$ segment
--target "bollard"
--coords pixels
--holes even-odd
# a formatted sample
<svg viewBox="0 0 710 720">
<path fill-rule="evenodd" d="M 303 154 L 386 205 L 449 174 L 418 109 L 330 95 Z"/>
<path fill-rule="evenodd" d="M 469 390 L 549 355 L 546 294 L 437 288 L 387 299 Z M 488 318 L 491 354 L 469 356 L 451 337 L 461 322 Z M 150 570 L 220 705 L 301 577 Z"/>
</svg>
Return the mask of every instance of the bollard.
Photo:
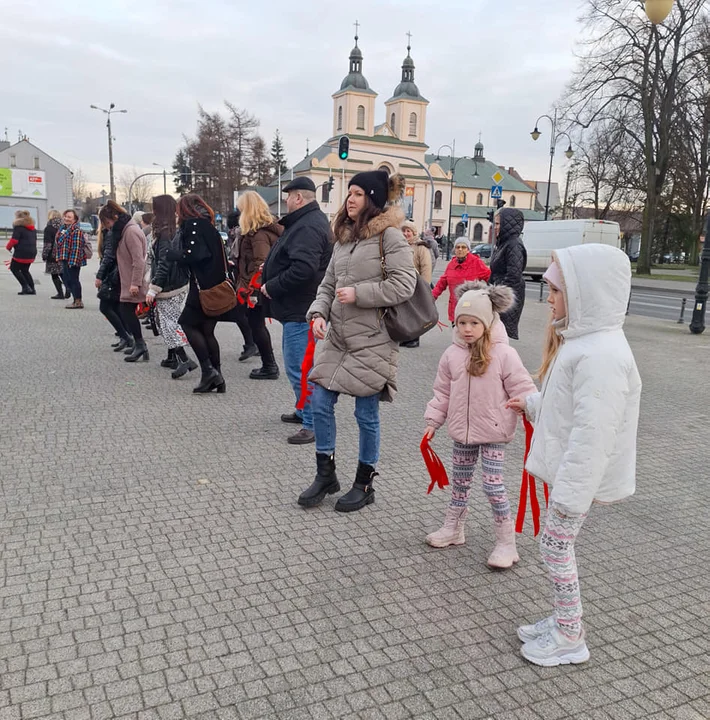
<svg viewBox="0 0 710 720">
<path fill-rule="evenodd" d="M 543 302 L 543 298 L 544 282 L 542 281 L 540 281 L 540 291 L 539 302 Z"/>
<path fill-rule="evenodd" d="M 629 299 L 627 304 L 626 315 L 628 316 L 630 311 L 630 307 L 632 292 L 632 290 L 631 290 L 629 295 Z"/>
<path fill-rule="evenodd" d="M 684 324 L 684 314 L 686 307 L 686 302 L 687 302 L 686 298 L 683 298 L 682 301 L 681 307 L 680 316 L 677 322 L 679 324 Z"/>
</svg>

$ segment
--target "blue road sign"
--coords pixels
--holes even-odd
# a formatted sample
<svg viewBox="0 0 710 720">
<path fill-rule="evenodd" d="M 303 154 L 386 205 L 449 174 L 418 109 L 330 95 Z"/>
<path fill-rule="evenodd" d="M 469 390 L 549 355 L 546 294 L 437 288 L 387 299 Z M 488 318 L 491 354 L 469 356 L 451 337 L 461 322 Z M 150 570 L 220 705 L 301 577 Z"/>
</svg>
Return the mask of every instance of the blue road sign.
<svg viewBox="0 0 710 720">
<path fill-rule="evenodd" d="M 502 199 L 503 190 L 502 185 L 493 185 L 491 188 L 491 199 Z"/>
<path fill-rule="evenodd" d="M 216 215 L 215 213 L 215 221 L 217 221 L 218 222 L 222 220 L 222 218 L 221 214 L 217 213 Z"/>
<path fill-rule="evenodd" d="M 462 216 L 462 220 L 463 222 L 467 222 L 469 220 L 469 216 L 467 213 L 463 213 Z"/>
</svg>

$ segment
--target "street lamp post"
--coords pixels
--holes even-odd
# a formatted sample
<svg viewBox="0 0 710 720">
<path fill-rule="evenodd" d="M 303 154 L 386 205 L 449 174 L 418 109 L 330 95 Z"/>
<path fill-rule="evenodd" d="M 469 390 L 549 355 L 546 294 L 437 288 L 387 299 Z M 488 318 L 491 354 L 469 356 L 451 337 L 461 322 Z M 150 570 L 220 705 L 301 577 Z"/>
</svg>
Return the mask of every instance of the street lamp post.
<svg viewBox="0 0 710 720">
<path fill-rule="evenodd" d="M 570 136 L 564 131 L 557 133 L 557 111 L 556 109 L 553 118 L 546 114 L 539 117 L 535 124 L 534 130 L 530 133 L 533 140 L 537 141 L 541 135 L 538 126 L 541 119 L 545 118 L 549 120 L 551 124 L 551 133 L 550 160 L 548 178 L 544 219 L 548 221 L 551 183 L 551 178 L 556 145 L 559 139 L 564 135 L 569 140 L 569 144 L 568 148 L 565 152 L 566 158 L 571 159 L 574 153 Z"/>
<path fill-rule="evenodd" d="M 691 333 L 696 334 L 701 334 L 705 329 L 705 317 L 707 301 L 709 292 L 710 262 L 710 213 L 708 213 L 706 224 L 705 238 L 701 260 L 700 270 L 698 282 L 696 289 L 695 302 L 692 318 L 689 328 Z"/>
<path fill-rule="evenodd" d="M 163 178 L 164 190 L 164 194 L 167 194 L 167 177 L 166 168 L 161 164 L 154 162 L 151 164 L 154 166 L 161 167 L 163 170 Z"/>
<path fill-rule="evenodd" d="M 109 154 L 110 186 L 110 198 L 115 201 L 116 197 L 115 190 L 113 160 L 112 142 L 111 115 L 112 112 L 123 113 L 127 113 L 126 109 L 119 110 L 115 110 L 115 104 L 111 102 L 109 109 L 107 110 L 91 104 L 91 109 L 99 110 L 107 115 L 108 142 Z"/>
<path fill-rule="evenodd" d="M 451 260 L 451 245 L 450 240 L 452 213 L 452 208 L 453 190 L 455 169 L 459 161 L 463 159 L 473 159 L 466 156 L 455 158 L 455 139 L 451 145 L 445 144 L 440 147 L 437 152 L 436 160 L 440 161 L 440 151 L 445 148 L 449 149 L 450 155 L 449 170 L 451 174 L 450 181 L 450 190 L 449 207 L 447 227 L 447 260 Z M 478 169 L 477 162 L 474 158 L 475 168 L 474 177 L 478 177 Z"/>
</svg>

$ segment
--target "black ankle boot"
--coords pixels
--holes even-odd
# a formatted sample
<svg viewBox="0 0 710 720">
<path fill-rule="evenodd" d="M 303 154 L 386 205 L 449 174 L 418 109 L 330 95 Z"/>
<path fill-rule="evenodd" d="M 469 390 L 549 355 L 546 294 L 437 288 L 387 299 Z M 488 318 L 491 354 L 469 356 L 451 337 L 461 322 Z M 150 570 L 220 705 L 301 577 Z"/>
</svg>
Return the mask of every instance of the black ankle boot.
<svg viewBox="0 0 710 720">
<path fill-rule="evenodd" d="M 132 353 L 123 358 L 125 362 L 134 363 L 141 359 L 146 362 L 149 361 L 149 352 L 145 340 L 141 339 L 135 342 Z"/>
<path fill-rule="evenodd" d="M 174 350 L 174 353 L 177 364 L 171 375 L 172 379 L 179 379 L 187 373 L 192 371 L 198 367 L 197 363 L 188 357 L 183 346 Z"/>
<path fill-rule="evenodd" d="M 160 365 L 165 368 L 169 368 L 173 370 L 177 369 L 178 363 L 178 359 L 174 349 L 169 349 L 167 358 L 161 361 Z"/>
<path fill-rule="evenodd" d="M 374 467 L 363 463 L 359 461 L 357 469 L 356 478 L 350 491 L 338 499 L 335 506 L 335 510 L 339 512 L 349 512 L 356 511 L 369 504 L 374 503 L 375 499 L 375 491 L 373 487 L 373 483 L 374 477 L 378 475 Z"/>
<path fill-rule="evenodd" d="M 219 371 L 212 365 L 211 361 L 208 360 L 200 363 L 202 374 L 200 383 L 193 389 L 193 393 L 205 394 L 211 392 L 214 388 L 219 393 L 225 392 L 226 385 L 224 379 Z"/>
<path fill-rule="evenodd" d="M 249 379 L 278 379 L 279 375 L 279 369 L 275 362 L 271 363 L 265 364 L 260 368 L 252 370 L 249 375 Z"/>
<path fill-rule="evenodd" d="M 245 345 L 241 354 L 238 359 L 239 362 L 242 362 L 248 359 L 259 355 L 259 351 L 256 345 L 252 343 L 251 345 Z"/>
<path fill-rule="evenodd" d="M 131 352 L 134 346 L 134 342 L 132 336 L 129 335 L 121 338 L 117 344 L 111 346 L 114 347 L 114 352 L 126 351 Z"/>
<path fill-rule="evenodd" d="M 301 494 L 298 499 L 298 504 L 305 507 L 313 507 L 318 505 L 322 502 L 326 495 L 335 493 L 340 490 L 340 485 L 337 478 L 334 456 L 321 453 L 316 453 L 317 472 L 314 480 L 310 487 Z"/>
</svg>

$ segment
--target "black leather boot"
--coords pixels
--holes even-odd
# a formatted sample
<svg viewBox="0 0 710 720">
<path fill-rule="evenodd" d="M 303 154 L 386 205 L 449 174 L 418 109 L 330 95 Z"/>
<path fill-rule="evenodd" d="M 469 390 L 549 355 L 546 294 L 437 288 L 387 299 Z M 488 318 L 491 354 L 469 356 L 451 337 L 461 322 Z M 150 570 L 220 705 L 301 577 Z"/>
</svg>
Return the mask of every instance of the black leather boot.
<svg viewBox="0 0 710 720">
<path fill-rule="evenodd" d="M 161 367 L 168 368 L 175 370 L 178 364 L 178 360 L 174 349 L 168 349 L 168 354 L 166 358 L 160 362 Z"/>
<path fill-rule="evenodd" d="M 356 478 L 350 491 L 338 499 L 335 506 L 335 510 L 339 512 L 349 512 L 356 511 L 369 504 L 374 503 L 375 499 L 375 491 L 373 487 L 373 480 L 378 474 L 374 468 L 359 461 L 357 469 Z"/>
<path fill-rule="evenodd" d="M 132 336 L 128 335 L 128 336 L 121 338 L 118 343 L 117 343 L 111 347 L 114 347 L 114 352 L 118 352 L 123 351 L 125 355 L 127 350 L 127 352 L 131 353 L 134 346 L 134 341 Z"/>
<path fill-rule="evenodd" d="M 141 359 L 146 362 L 149 361 L 149 352 L 145 340 L 141 339 L 135 342 L 133 350 L 131 354 L 124 357 L 124 362 L 134 363 Z"/>
<path fill-rule="evenodd" d="M 210 360 L 200 362 L 202 374 L 200 383 L 193 389 L 193 393 L 204 394 L 208 393 L 215 389 L 220 393 L 224 392 L 226 385 L 224 379 L 221 374 L 212 364 Z"/>
<path fill-rule="evenodd" d="M 188 357 L 184 348 L 182 347 L 173 350 L 177 365 L 171 375 L 172 379 L 179 379 L 188 372 L 192 371 L 198 367 L 197 363 L 195 361 Z"/>
<path fill-rule="evenodd" d="M 249 375 L 249 379 L 278 379 L 279 375 L 279 367 L 274 363 L 269 364 L 265 364 L 260 368 L 252 370 Z"/>
<path fill-rule="evenodd" d="M 310 487 L 300 494 L 297 503 L 304 507 L 313 507 L 318 505 L 322 502 L 326 495 L 335 493 L 340 490 L 340 485 L 337 478 L 334 456 L 321 453 L 316 453 L 317 472 L 314 480 Z"/>
<path fill-rule="evenodd" d="M 238 359 L 239 362 L 242 362 L 251 358 L 259 355 L 259 351 L 256 345 L 252 343 L 251 345 L 244 345 L 243 350 L 241 354 Z"/>
</svg>

